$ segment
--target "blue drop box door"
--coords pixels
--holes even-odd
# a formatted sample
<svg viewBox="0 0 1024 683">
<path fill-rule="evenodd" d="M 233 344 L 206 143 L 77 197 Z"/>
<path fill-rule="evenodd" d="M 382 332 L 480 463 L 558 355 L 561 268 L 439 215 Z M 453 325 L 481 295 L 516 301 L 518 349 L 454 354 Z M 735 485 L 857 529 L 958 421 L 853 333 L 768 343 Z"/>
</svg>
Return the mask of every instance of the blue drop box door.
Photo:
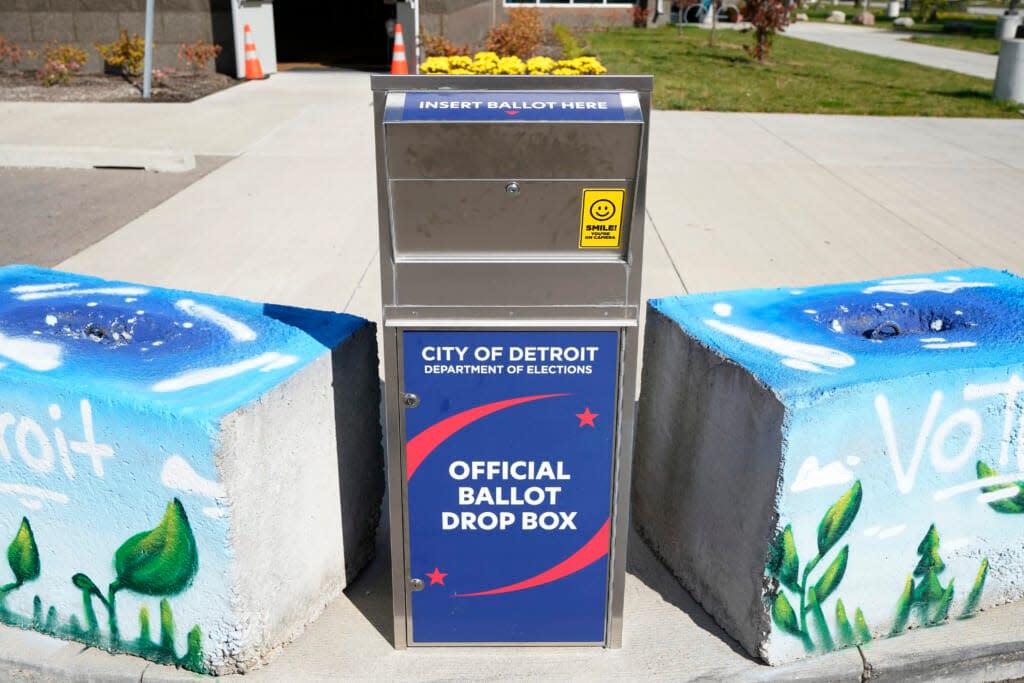
<svg viewBox="0 0 1024 683">
<path fill-rule="evenodd" d="M 423 588 L 410 594 L 412 644 L 475 643 L 603 643 L 605 638 L 619 350 L 619 334 L 614 331 L 407 331 L 402 334 L 404 393 L 417 395 L 419 404 L 404 409 L 409 575 L 423 581 Z"/>
</svg>

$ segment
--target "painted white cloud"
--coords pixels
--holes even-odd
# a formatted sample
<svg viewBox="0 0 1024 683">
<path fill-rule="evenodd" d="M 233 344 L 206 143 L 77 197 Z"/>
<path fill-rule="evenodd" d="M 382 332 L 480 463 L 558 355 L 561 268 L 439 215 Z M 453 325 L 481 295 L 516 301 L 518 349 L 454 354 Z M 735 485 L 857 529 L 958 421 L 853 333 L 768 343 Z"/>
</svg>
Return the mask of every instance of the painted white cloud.
<svg viewBox="0 0 1024 683">
<path fill-rule="evenodd" d="M 226 330 L 237 341 L 244 342 L 256 340 L 257 335 L 249 326 L 207 305 L 197 303 L 189 299 L 182 299 L 175 303 L 176 308 L 193 317 L 208 321 Z"/>
<path fill-rule="evenodd" d="M 138 287 L 113 287 L 109 288 L 75 289 L 70 289 L 39 291 L 28 292 L 20 295 L 18 299 L 24 301 L 28 301 L 75 296 L 98 295 L 114 295 L 118 296 L 133 295 L 144 295 L 148 293 L 149 289 Z"/>
<path fill-rule="evenodd" d="M 727 317 L 731 316 L 733 308 L 731 304 L 721 302 L 713 304 L 713 312 L 717 315 L 721 317 Z"/>
<path fill-rule="evenodd" d="M 906 530 L 907 526 L 906 524 L 901 524 L 881 530 L 878 534 L 878 539 L 884 539 L 891 538 L 901 534 Z"/>
<path fill-rule="evenodd" d="M 855 359 L 844 352 L 824 346 L 799 342 L 766 332 L 754 330 L 712 319 L 706 319 L 705 324 L 728 335 L 762 349 L 781 355 L 784 359 L 800 362 L 796 364 L 786 363 L 790 367 L 812 372 L 819 372 L 822 366 L 834 368 L 845 368 L 855 364 Z"/>
<path fill-rule="evenodd" d="M 30 496 L 39 499 L 65 504 L 69 503 L 69 497 L 63 493 L 43 488 L 20 484 L 10 483 L 0 483 L 0 492 L 23 496 Z"/>
<path fill-rule="evenodd" d="M 254 370 L 260 369 L 267 371 L 289 366 L 298 361 L 298 357 L 272 352 L 268 352 L 258 356 L 232 364 L 197 370 L 187 371 L 171 378 L 157 382 L 151 386 L 151 390 L 158 393 L 174 392 L 223 380 Z"/>
<path fill-rule="evenodd" d="M 868 294 L 884 292 L 906 294 L 916 294 L 924 292 L 952 293 L 964 288 L 991 287 L 995 283 L 952 281 L 936 281 L 930 278 L 909 278 L 907 279 L 883 280 L 878 284 L 866 288 L 861 292 Z"/>
<path fill-rule="evenodd" d="M 935 350 L 948 349 L 970 348 L 976 346 L 976 342 L 966 341 L 959 342 L 931 343 L 923 344 L 922 348 Z"/>
<path fill-rule="evenodd" d="M 62 349 L 60 345 L 49 342 L 44 342 L 23 338 L 10 337 L 0 334 L 0 356 L 36 371 L 43 372 L 55 369 L 62 364 Z"/>
<path fill-rule="evenodd" d="M 10 292 L 18 294 L 50 291 L 66 289 L 72 288 L 78 286 L 77 283 L 47 283 L 49 284 L 26 285 L 22 285 L 11 288 Z"/>
<path fill-rule="evenodd" d="M 202 511 L 205 516 L 213 518 L 222 518 L 226 516 L 226 511 L 223 507 L 211 506 L 202 508 Z"/>
<path fill-rule="evenodd" d="M 835 461 L 823 467 L 819 467 L 819 462 L 815 456 L 810 456 L 804 460 L 799 469 L 795 480 L 791 487 L 791 491 L 800 492 L 816 488 L 846 484 L 854 478 L 853 472 L 840 462 Z"/>
<path fill-rule="evenodd" d="M 222 485 L 212 480 L 201 477 L 191 466 L 188 462 L 178 455 L 173 455 L 165 461 L 161 474 L 161 483 L 169 488 L 179 491 L 196 494 L 210 498 L 221 498 L 226 495 Z"/>
</svg>

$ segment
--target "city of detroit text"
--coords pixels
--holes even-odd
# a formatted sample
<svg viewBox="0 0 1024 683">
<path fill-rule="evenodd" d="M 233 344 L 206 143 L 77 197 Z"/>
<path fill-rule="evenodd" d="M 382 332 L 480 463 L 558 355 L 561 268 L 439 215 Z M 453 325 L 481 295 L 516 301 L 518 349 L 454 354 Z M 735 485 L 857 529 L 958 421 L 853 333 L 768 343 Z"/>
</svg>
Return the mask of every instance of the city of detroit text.
<svg viewBox="0 0 1024 683">
<path fill-rule="evenodd" d="M 592 364 L 596 359 L 599 346 L 437 346 L 424 346 L 420 354 L 425 374 L 592 374 Z"/>
<path fill-rule="evenodd" d="M 519 514 L 509 510 L 479 510 L 442 511 L 441 516 L 442 529 L 446 531 L 456 530 L 487 531 L 517 528 L 528 531 L 537 530 L 544 531 L 575 530 L 576 511 L 523 509 L 558 505 L 562 487 L 553 483 L 572 480 L 562 461 L 455 460 L 448 467 L 449 478 L 460 484 L 457 488 L 457 504 L 463 508 L 477 508 L 481 506 L 493 506 L 521 508 Z M 524 486 L 490 486 L 489 481 L 536 482 L 540 484 Z M 463 484 L 478 481 L 488 482 L 478 487 Z"/>
</svg>

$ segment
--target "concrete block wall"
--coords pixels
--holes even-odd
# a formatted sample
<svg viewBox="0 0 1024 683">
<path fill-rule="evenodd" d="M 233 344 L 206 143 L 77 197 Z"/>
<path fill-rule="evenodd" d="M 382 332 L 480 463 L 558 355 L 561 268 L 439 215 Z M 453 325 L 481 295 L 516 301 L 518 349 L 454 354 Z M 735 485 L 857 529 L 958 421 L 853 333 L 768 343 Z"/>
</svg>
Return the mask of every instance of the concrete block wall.
<svg viewBox="0 0 1024 683">
<path fill-rule="evenodd" d="M 23 266 L 0 267 L 0 540 L 9 549 L 0 580 L 0 623 L 208 673 L 246 672 L 262 664 L 295 638 L 371 559 L 384 489 L 375 328 L 360 318 L 116 282 Z"/>
<path fill-rule="evenodd" d="M 988 269 L 970 269 L 822 287 L 714 293 L 652 301 L 648 312 L 633 484 L 633 520 L 640 532 L 684 586 L 749 653 L 773 664 L 972 616 L 979 610 L 1024 597 L 1024 324 L 1024 279 Z"/>
<path fill-rule="evenodd" d="M 0 0 L 0 34 L 22 47 L 40 51 L 48 42 L 75 43 L 89 51 L 89 59 L 84 69 L 85 73 L 103 71 L 103 62 L 93 46 L 97 42 L 108 43 L 117 39 L 122 28 L 133 34 L 145 35 L 145 0 Z M 207 70 L 234 74 L 234 51 L 229 0 L 162 0 L 156 4 L 154 23 L 154 68 L 186 69 L 176 58 L 179 45 L 200 40 L 221 45 L 223 49 L 216 62 L 207 66 Z M 27 60 L 21 64 L 25 68 L 33 68 L 39 60 Z"/>
</svg>

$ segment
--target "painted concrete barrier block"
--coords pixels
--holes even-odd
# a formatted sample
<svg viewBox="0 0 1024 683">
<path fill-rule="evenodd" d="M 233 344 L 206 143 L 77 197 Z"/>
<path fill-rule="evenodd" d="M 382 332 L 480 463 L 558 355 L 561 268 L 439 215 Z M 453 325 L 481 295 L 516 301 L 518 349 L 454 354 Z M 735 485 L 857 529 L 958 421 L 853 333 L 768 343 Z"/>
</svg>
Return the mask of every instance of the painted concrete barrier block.
<svg viewBox="0 0 1024 683">
<path fill-rule="evenodd" d="M 7 568 L 0 559 L 0 622 L 207 673 L 243 671 L 258 665 L 301 632 L 370 558 L 384 485 L 374 325 L 361 318 L 115 282 L 23 266 L 0 267 L 0 547 L 7 547 Z"/>
<path fill-rule="evenodd" d="M 789 290 L 751 290 L 659 299 L 649 305 L 634 474 L 633 521 L 655 551 L 712 616 L 752 654 L 774 664 L 971 615 L 978 609 L 1019 599 L 1024 588 L 1024 279 L 983 268 L 887 280 Z"/>
</svg>

